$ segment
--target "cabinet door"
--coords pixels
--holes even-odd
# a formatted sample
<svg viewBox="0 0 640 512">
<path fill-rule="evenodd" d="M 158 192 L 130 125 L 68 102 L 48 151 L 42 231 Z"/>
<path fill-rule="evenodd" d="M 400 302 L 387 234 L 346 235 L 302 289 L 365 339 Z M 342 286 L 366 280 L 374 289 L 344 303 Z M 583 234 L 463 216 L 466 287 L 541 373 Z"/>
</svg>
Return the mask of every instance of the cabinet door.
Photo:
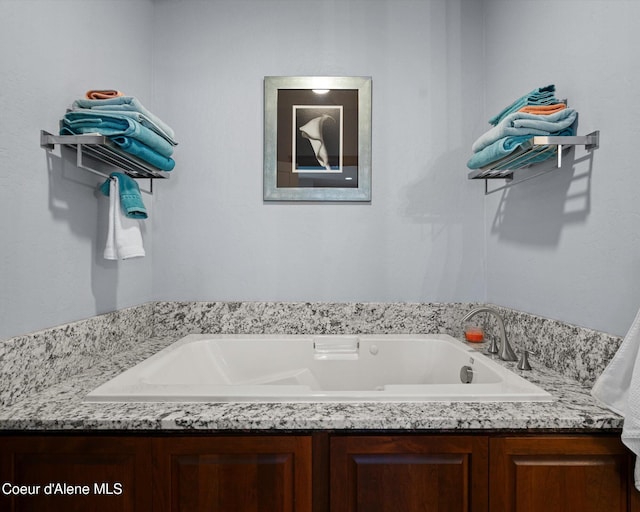
<svg viewBox="0 0 640 512">
<path fill-rule="evenodd" d="M 330 455 L 331 512 L 387 512 L 391 511 L 414 512 L 486 512 L 488 503 L 487 487 L 488 451 L 488 439 L 483 436 L 347 436 L 331 438 Z"/>
<path fill-rule="evenodd" d="M 163 438 L 154 440 L 154 510 L 170 512 L 226 512 L 230 511 L 291 512 L 311 512 L 312 478 L 311 438 L 304 436 L 264 436 L 216 437 L 203 437 Z"/>
<path fill-rule="evenodd" d="M 0 438 L 0 510 L 15 512 L 37 511 L 58 512 L 84 512 L 90 510 L 94 512 L 135 512 L 151 509 L 151 491 L 150 440 L 141 438 L 72 436 L 13 436 Z"/>
<path fill-rule="evenodd" d="M 598 436 L 588 437 L 559 437 L 536 436 L 532 437 L 513 437 L 492 439 L 490 446 L 490 508 L 492 512 L 627 512 L 632 506 L 630 490 L 631 480 L 631 459 L 627 450 L 617 437 Z"/>
</svg>

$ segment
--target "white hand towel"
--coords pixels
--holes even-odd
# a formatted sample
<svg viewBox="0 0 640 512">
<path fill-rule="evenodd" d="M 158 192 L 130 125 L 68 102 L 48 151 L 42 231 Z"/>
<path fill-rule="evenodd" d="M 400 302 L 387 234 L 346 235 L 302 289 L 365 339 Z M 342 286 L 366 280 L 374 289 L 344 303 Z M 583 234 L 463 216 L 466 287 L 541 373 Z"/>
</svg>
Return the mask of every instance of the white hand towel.
<svg viewBox="0 0 640 512">
<path fill-rule="evenodd" d="M 108 231 L 104 254 L 104 258 L 109 260 L 126 259 L 145 256 L 139 220 L 126 217 L 120 206 L 119 184 L 117 178 L 110 179 Z"/>
<path fill-rule="evenodd" d="M 596 382 L 590 393 L 613 411 L 624 417 L 623 429 L 621 438 L 623 442 L 636 456 L 635 474 L 635 487 L 640 491 L 640 349 L 640 311 L 638 311 L 632 325 L 615 355 Z"/>
</svg>

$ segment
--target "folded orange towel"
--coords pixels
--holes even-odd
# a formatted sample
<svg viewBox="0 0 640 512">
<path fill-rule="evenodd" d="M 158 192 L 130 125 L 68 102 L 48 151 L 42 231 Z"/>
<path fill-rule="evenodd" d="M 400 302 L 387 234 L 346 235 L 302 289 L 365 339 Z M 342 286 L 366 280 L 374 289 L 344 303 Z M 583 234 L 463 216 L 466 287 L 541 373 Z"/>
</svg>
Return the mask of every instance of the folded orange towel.
<svg viewBox="0 0 640 512">
<path fill-rule="evenodd" d="M 86 99 L 106 99 L 125 96 L 122 92 L 117 90 L 90 90 L 86 92 Z"/>
<path fill-rule="evenodd" d="M 528 105 L 519 109 L 519 112 L 523 112 L 531 114 L 542 115 L 547 115 L 555 113 L 560 111 L 566 108 L 566 104 L 562 103 L 555 103 L 557 104 L 541 105 Z"/>
</svg>

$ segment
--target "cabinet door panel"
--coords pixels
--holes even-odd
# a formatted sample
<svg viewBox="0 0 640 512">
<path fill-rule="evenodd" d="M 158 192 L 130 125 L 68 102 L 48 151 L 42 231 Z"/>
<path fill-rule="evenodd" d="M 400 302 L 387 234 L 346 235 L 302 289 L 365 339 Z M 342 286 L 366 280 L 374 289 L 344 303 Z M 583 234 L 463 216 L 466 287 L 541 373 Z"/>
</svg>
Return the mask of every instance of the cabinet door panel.
<svg viewBox="0 0 640 512">
<path fill-rule="evenodd" d="M 385 436 L 363 437 L 336 437 L 331 440 L 331 512 L 370 512 L 395 510 L 428 512 L 487 511 L 487 441 L 486 437 L 422 436 Z"/>
<path fill-rule="evenodd" d="M 306 437 L 258 437 L 228 437 L 157 439 L 154 451 L 156 474 L 157 509 L 174 512 L 221 511 L 302 512 L 311 510 L 311 439 Z"/>
<path fill-rule="evenodd" d="M 539 437 L 491 439 L 490 480 L 491 510 L 497 512 L 536 512 L 540 510 L 547 512 L 627 512 L 629 508 L 630 459 L 627 451 L 618 438 L 604 437 Z"/>
<path fill-rule="evenodd" d="M 43 437 L 0 437 L 0 479 L 3 485 L 9 483 L 13 486 L 30 486 L 32 494 L 22 495 L 18 493 L 0 493 L 0 510 L 13 512 L 46 511 L 82 512 L 87 511 L 132 512 L 151 509 L 150 440 L 139 438 L 102 437 L 68 437 L 48 436 Z"/>
</svg>

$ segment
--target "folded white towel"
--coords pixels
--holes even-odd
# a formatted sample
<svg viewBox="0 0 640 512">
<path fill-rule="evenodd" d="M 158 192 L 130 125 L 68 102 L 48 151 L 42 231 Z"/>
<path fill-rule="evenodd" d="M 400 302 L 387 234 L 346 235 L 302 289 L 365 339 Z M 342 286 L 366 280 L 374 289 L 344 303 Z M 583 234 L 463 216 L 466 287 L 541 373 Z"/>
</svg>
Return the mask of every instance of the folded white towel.
<svg viewBox="0 0 640 512">
<path fill-rule="evenodd" d="M 136 219 L 127 218 L 121 208 L 118 179 L 114 177 L 110 180 L 108 230 L 106 243 L 104 253 L 104 258 L 109 260 L 126 259 L 145 256 L 140 225 L 140 221 Z"/>
<path fill-rule="evenodd" d="M 632 325 L 615 355 L 596 382 L 591 390 L 591 394 L 612 410 L 624 417 L 623 431 L 621 437 L 623 442 L 636 456 L 635 474 L 635 487 L 640 490 L 640 349 L 640 311 L 638 311 Z"/>
</svg>

